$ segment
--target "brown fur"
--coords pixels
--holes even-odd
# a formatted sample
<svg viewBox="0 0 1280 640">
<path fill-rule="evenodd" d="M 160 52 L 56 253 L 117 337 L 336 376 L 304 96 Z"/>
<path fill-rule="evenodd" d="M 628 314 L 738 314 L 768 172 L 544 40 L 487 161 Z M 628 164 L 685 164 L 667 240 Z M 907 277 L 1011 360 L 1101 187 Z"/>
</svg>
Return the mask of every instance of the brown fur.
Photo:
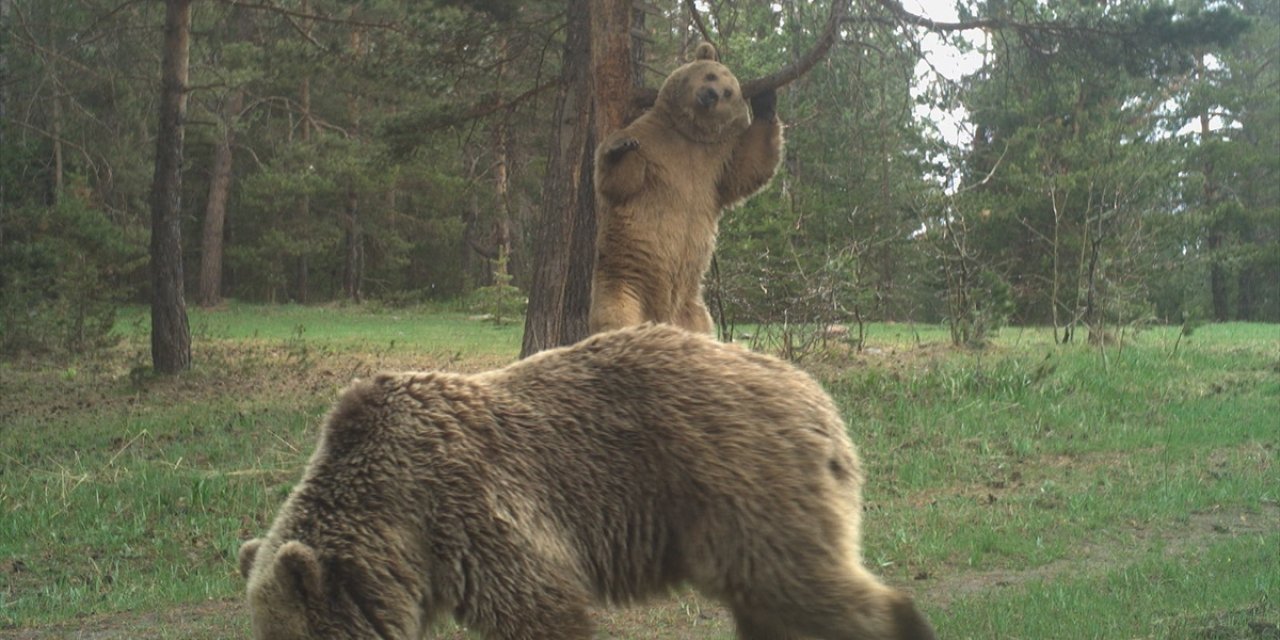
<svg viewBox="0 0 1280 640">
<path fill-rule="evenodd" d="M 883 585 L 861 565 L 860 535 L 862 467 L 832 401 L 811 378 L 783 362 L 666 325 L 650 324 L 598 335 L 574 346 L 547 351 L 499 370 L 481 374 L 418 373 L 386 374 L 350 387 L 330 416 L 302 480 L 286 501 L 266 538 L 246 542 L 239 554 L 257 639 L 350 638 L 417 639 L 436 618 L 448 614 L 490 639 L 590 639 L 590 604 L 633 602 L 686 582 L 732 609 L 741 639 L 755 640 L 812 637 L 835 639 L 933 638 L 933 632 L 906 595 Z"/>
<path fill-rule="evenodd" d="M 700 289 L 713 253 L 721 210 L 738 204 L 767 185 L 777 169 L 782 149 L 782 126 L 773 115 L 773 92 L 753 100 L 755 120 L 732 72 L 715 60 L 715 48 L 706 43 L 700 46 L 695 60 L 675 70 L 664 82 L 653 108 L 627 127 L 608 136 L 596 149 L 595 180 L 600 210 L 589 326 L 592 333 L 652 321 L 672 323 L 694 331 L 709 332 L 714 328 Z M 709 107 L 698 100 L 708 90 L 719 98 Z"/>
</svg>

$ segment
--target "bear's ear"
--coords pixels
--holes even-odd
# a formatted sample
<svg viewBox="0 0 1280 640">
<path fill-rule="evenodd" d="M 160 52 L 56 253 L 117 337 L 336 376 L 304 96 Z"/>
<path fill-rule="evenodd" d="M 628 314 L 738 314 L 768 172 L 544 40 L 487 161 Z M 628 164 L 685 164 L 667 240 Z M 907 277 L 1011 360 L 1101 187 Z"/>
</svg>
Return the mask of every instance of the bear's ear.
<svg viewBox="0 0 1280 640">
<path fill-rule="evenodd" d="M 702 42 L 696 47 L 694 58 L 696 60 L 708 60 L 717 61 L 719 60 L 716 48 L 710 42 Z"/>
<path fill-rule="evenodd" d="M 318 599 L 322 593 L 322 579 L 319 561 L 311 548 L 299 541 L 290 541 L 283 544 L 278 550 L 274 559 L 278 565 L 276 577 L 290 588 L 294 589 L 301 600 Z"/>
<path fill-rule="evenodd" d="M 242 576 L 247 579 L 252 568 L 254 560 L 259 549 L 262 543 L 262 539 L 256 538 L 243 543 L 238 552 L 238 560 L 239 570 Z"/>
</svg>

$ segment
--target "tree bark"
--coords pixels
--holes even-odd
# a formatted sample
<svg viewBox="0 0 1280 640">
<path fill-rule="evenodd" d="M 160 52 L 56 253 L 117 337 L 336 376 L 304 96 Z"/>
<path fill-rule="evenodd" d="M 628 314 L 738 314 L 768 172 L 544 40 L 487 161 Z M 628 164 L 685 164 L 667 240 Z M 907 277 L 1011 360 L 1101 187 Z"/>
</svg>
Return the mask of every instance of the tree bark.
<svg viewBox="0 0 1280 640">
<path fill-rule="evenodd" d="M 1254 301 L 1256 290 L 1255 266 L 1249 264 L 1242 265 L 1237 277 L 1237 310 L 1235 320 L 1240 321 L 1257 321 L 1255 310 L 1256 306 Z"/>
<path fill-rule="evenodd" d="M 346 227 L 346 254 L 344 264 L 344 288 L 347 298 L 356 303 L 362 303 L 362 285 L 365 261 L 362 229 L 359 214 L 360 196 L 353 176 L 347 184 L 345 215 L 344 220 Z M 361 128 L 361 109 L 358 95 L 352 94 L 348 96 L 347 108 L 352 135 L 359 139 Z M 354 59 L 359 60 L 365 54 L 363 32 L 360 28 L 353 28 L 349 35 L 349 48 Z M 349 11 L 349 18 L 355 19 L 358 9 L 354 5 Z"/>
<path fill-rule="evenodd" d="M 490 243 L 496 256 L 507 256 L 507 262 L 503 267 L 508 275 L 512 274 L 510 259 L 513 254 L 513 245 L 511 239 L 512 215 L 509 168 L 510 164 L 511 131 L 510 120 L 512 111 L 509 107 L 505 113 L 496 118 L 493 126 L 491 141 L 494 160 L 494 190 L 497 215 L 491 230 Z M 498 48 L 501 59 L 507 59 L 509 48 L 507 39 L 503 36 L 499 36 Z M 500 79 L 505 83 L 510 73 L 506 65 L 500 63 L 496 71 Z M 494 274 L 488 274 L 486 278 L 492 278 Z"/>
<path fill-rule="evenodd" d="M 201 306 L 215 306 L 221 303 L 224 237 L 224 230 L 232 175 L 233 157 L 232 149 L 235 137 L 235 127 L 244 103 L 245 90 L 242 85 L 231 89 L 229 93 L 224 95 L 220 118 L 221 136 L 215 144 L 208 197 L 201 239 L 201 259 L 197 303 Z M 234 28 L 233 41 L 244 42 L 250 38 L 249 11 L 234 8 Z"/>
<path fill-rule="evenodd" d="M 1209 225 L 1207 231 L 1206 246 L 1209 250 L 1210 290 L 1213 316 L 1215 321 L 1224 322 L 1230 320 L 1228 281 L 1228 275 L 1219 252 L 1224 242 L 1223 223 L 1217 208 L 1220 198 L 1214 163 L 1206 151 L 1206 158 L 1202 165 L 1203 178 L 1202 197 L 1204 210 L 1209 214 Z M 1210 114 L 1202 111 L 1199 115 L 1201 150 L 1208 148 L 1212 132 Z M 1206 76 L 1205 55 L 1201 53 L 1196 56 L 1196 72 L 1198 77 L 1202 79 Z"/>
<path fill-rule="evenodd" d="M 48 43 L 49 51 L 46 62 L 49 85 L 52 92 L 50 103 L 52 158 L 53 169 L 50 184 L 49 204 L 56 206 L 61 200 L 65 186 L 64 177 L 65 167 L 64 163 L 62 123 L 62 95 L 63 89 L 58 76 L 59 50 L 58 52 L 59 37 L 54 28 L 59 22 L 56 17 L 57 10 L 49 2 Z"/>
<path fill-rule="evenodd" d="M 1219 223 L 1213 222 L 1209 232 L 1207 247 L 1210 252 L 1210 288 L 1212 307 L 1214 320 L 1218 322 L 1226 322 L 1230 320 L 1229 275 L 1223 264 L 1223 259 L 1220 254 L 1223 244 L 1223 233 L 1218 229 Z"/>
<path fill-rule="evenodd" d="M 150 198 L 152 217 L 150 251 L 152 279 L 151 330 L 152 361 L 155 371 L 162 374 L 176 374 L 189 368 L 191 363 L 190 334 L 184 299 L 180 216 L 181 204 L 181 175 L 188 74 L 191 0 L 167 0 L 162 63 L 161 94 L 154 176 Z"/>
<path fill-rule="evenodd" d="M 202 231 L 200 277 L 197 303 L 201 306 L 214 306 L 221 303 L 223 251 L 223 237 L 232 172 L 235 121 L 243 106 L 244 88 L 236 88 L 226 98 L 222 111 L 222 135 L 215 145 L 208 197 Z"/>
<path fill-rule="evenodd" d="M 358 303 L 362 302 L 362 286 L 364 259 L 363 239 L 358 216 L 359 211 L 359 197 L 354 187 L 348 187 L 345 211 L 345 230 L 344 290 L 347 297 L 352 301 Z"/>
<path fill-rule="evenodd" d="M 299 89 L 299 103 L 301 114 L 300 138 L 304 147 L 308 146 L 312 127 L 310 77 L 309 73 L 303 76 Z M 296 267 L 295 300 L 300 304 L 306 304 L 309 299 L 309 260 L 306 247 L 296 257 Z M 311 222 L 310 197 L 305 192 L 300 198 L 296 213 L 298 228 L 310 228 Z M 312 20 L 303 17 L 299 22 L 305 38 L 310 38 L 313 26 Z M 302 14 L 310 15 L 309 0 L 302 0 L 300 7 Z"/>
<path fill-rule="evenodd" d="M 589 0 L 567 0 L 568 23 L 554 117 L 553 152 L 549 160 L 544 184 L 533 270 L 521 355 L 525 357 L 541 350 L 575 342 L 586 336 L 596 225 L 592 172 L 594 148 L 590 45 L 590 11 L 593 7 Z"/>
<path fill-rule="evenodd" d="M 632 4 L 629 0 L 605 2 L 596 2 L 592 4 L 590 16 L 590 50 L 593 105 L 595 111 L 594 133 L 597 140 L 603 140 L 605 136 L 625 125 L 629 101 L 633 92 L 633 70 L 631 26 Z"/>
<path fill-rule="evenodd" d="M 300 135 L 302 144 L 305 148 L 309 144 L 311 129 L 311 112 L 310 75 L 305 75 L 300 84 L 299 97 L 301 113 L 301 122 Z M 308 256 L 305 248 L 297 257 L 296 286 L 296 301 L 300 304 L 307 304 L 309 296 L 309 273 Z M 299 199 L 296 215 L 299 228 L 307 228 L 311 223 L 310 197 L 305 192 Z M 307 5 L 304 1 L 303 6 L 305 11 Z M 307 34 L 311 33 L 308 26 Z"/>
<path fill-rule="evenodd" d="M 11 81 L 8 63 L 8 42 L 0 46 L 0 122 L 6 122 L 7 115 L 8 91 Z M 8 180 L 0 180 L 0 247 L 4 247 L 5 214 L 7 210 Z M 0 0 L 0 32 L 8 32 L 9 27 L 11 4 L 12 0 Z M 7 149 L 10 141 L 6 133 L 7 127 L 0 125 L 0 149 Z"/>
</svg>

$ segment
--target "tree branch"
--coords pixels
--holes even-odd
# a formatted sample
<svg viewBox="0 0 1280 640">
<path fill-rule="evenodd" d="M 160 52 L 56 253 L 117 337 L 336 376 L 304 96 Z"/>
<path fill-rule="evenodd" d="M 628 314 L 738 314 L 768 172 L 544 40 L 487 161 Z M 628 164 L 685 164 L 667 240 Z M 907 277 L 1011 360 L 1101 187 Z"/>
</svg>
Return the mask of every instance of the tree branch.
<svg viewBox="0 0 1280 640">
<path fill-rule="evenodd" d="M 696 27 L 704 40 L 709 43 L 715 45 L 714 40 L 710 37 L 710 33 L 702 19 L 700 14 L 696 6 L 695 0 L 686 0 L 685 4 Z"/>
<path fill-rule="evenodd" d="M 814 46 L 794 62 L 765 77 L 749 81 L 742 85 L 742 94 L 748 98 L 769 90 L 774 90 L 791 82 L 803 75 L 823 59 L 839 35 L 839 27 L 845 21 L 850 8 L 851 0 L 836 0 L 832 3 L 829 16 Z"/>
<path fill-rule="evenodd" d="M 266 0 L 258 0 L 258 2 L 250 2 L 243 0 L 218 0 L 225 5 L 247 9 L 267 11 L 287 17 L 336 24 L 381 29 L 407 35 L 411 35 L 394 22 L 369 22 L 348 18 L 338 18 L 318 13 L 306 13 L 290 9 L 273 4 Z"/>
<path fill-rule="evenodd" d="M 911 13 L 904 8 L 899 0 L 877 0 L 879 4 L 890 12 L 895 18 L 904 23 L 925 28 L 932 31 L 957 31 L 979 29 L 995 29 L 1008 25 L 1002 21 L 990 19 L 975 20 L 962 22 L 939 22 Z"/>
</svg>

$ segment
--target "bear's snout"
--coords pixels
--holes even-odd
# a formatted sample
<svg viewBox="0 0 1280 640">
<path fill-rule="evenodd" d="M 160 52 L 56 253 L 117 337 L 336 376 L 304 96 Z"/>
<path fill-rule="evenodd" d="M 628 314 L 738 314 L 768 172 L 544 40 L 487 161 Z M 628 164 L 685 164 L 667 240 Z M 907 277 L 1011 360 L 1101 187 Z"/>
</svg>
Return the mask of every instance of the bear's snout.
<svg viewBox="0 0 1280 640">
<path fill-rule="evenodd" d="M 699 105 L 705 108 L 713 107 L 719 101 L 719 94 L 714 88 L 704 86 L 699 89 L 696 94 L 696 99 Z"/>
</svg>

